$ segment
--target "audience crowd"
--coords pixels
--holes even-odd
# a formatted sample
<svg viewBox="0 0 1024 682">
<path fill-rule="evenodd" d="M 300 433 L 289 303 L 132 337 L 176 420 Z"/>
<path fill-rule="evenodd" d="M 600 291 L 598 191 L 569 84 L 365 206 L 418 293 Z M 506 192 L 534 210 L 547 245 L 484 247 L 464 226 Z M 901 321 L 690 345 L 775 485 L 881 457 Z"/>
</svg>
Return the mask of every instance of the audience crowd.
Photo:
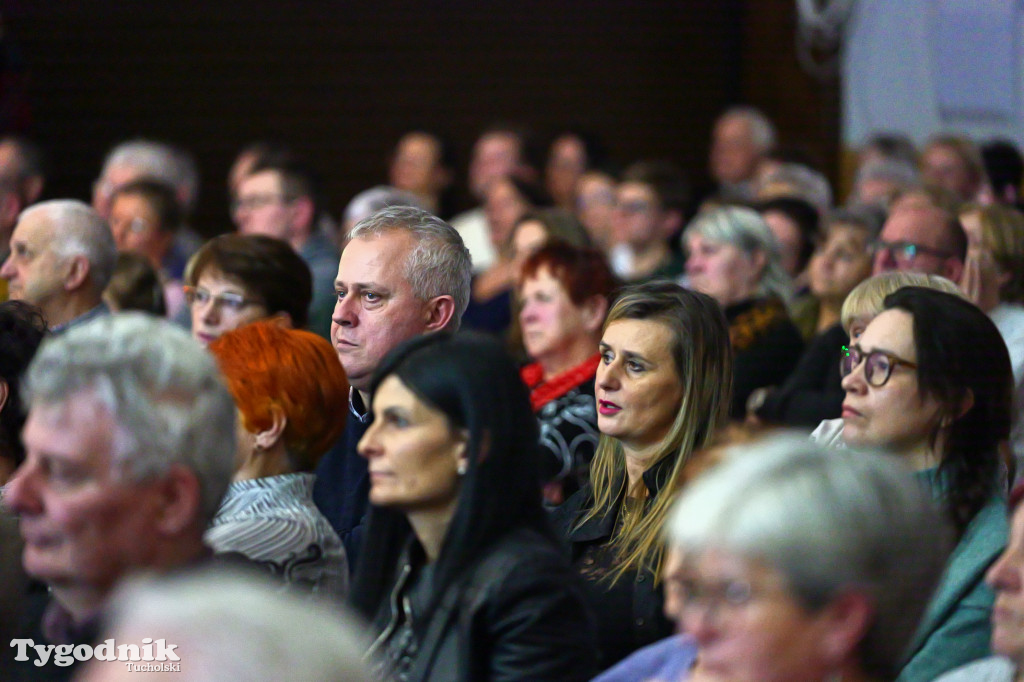
<svg viewBox="0 0 1024 682">
<path fill-rule="evenodd" d="M 334 218 L 319 176 L 286 143 L 258 140 L 240 150 L 227 181 L 233 230 L 204 242 L 190 223 L 199 185 L 198 164 L 186 150 L 144 138 L 121 142 L 101 163 L 90 202 L 45 196 L 41 151 L 27 138 L 0 138 L 11 164 L 0 191 L 0 680 L 115 680 L 146 671 L 199 680 L 278 679 L 436 681 L 894 681 L 1024 681 L 1024 483 L 1024 263 L 1021 155 L 1012 144 L 936 133 L 919 149 L 905 136 L 882 132 L 863 142 L 845 198 L 806 160 L 782 147 L 769 117 L 741 105 L 724 111 L 710 130 L 709 191 L 700 194 L 675 162 L 654 157 L 616 166 L 602 142 L 584 130 L 562 129 L 544 147 L 523 124 L 498 121 L 481 132 L 469 158 L 466 188 L 476 207 L 460 206 L 452 144 L 434 130 L 412 129 L 395 142 L 386 180 L 355 196 Z"/>
</svg>

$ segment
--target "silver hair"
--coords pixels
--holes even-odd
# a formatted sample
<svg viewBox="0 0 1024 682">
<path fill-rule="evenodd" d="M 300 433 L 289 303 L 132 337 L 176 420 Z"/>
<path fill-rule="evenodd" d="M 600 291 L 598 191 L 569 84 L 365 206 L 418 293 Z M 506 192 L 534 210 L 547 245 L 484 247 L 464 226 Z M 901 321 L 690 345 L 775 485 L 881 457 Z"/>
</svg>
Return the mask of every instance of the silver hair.
<svg viewBox="0 0 1024 682">
<path fill-rule="evenodd" d="M 688 556 L 699 556 L 704 550 L 715 549 L 762 561 L 783 574 L 793 594 L 809 610 L 819 610 L 845 590 L 867 593 L 875 609 L 874 619 L 858 650 L 867 674 L 893 680 L 899 670 L 919 620 L 944 569 L 951 544 L 950 530 L 942 515 L 913 475 L 892 456 L 870 453 L 828 450 L 792 434 L 732 448 L 722 465 L 710 471 L 684 490 L 667 523 L 667 541 Z"/>
<path fill-rule="evenodd" d="M 919 170 L 912 163 L 899 159 L 881 159 L 870 161 L 862 165 L 857 172 L 854 185 L 858 188 L 865 182 L 873 180 L 881 180 L 893 183 L 904 189 L 912 189 L 921 185 Z M 859 195 L 855 189 L 854 196 Z"/>
<path fill-rule="evenodd" d="M 774 184 L 784 184 L 793 188 L 791 194 L 810 203 L 821 213 L 827 212 L 832 206 L 833 194 L 827 178 L 822 174 L 802 164 L 794 163 L 784 163 L 758 182 L 759 189 Z"/>
<path fill-rule="evenodd" d="M 190 213 L 194 207 L 198 197 L 199 181 L 198 169 L 193 157 L 185 150 L 160 142 L 143 139 L 135 139 L 118 144 L 107 155 L 104 161 L 101 177 L 105 177 L 113 167 L 129 167 L 138 171 L 141 176 L 149 177 L 169 185 L 176 191 L 186 213 Z"/>
<path fill-rule="evenodd" d="M 760 214 L 750 208 L 734 206 L 724 206 L 710 209 L 699 214 L 686 228 L 683 235 L 684 244 L 690 235 L 699 235 L 705 239 L 735 246 L 749 256 L 759 251 L 765 255 L 765 264 L 758 287 L 758 294 L 772 294 L 788 304 L 793 294 L 793 285 L 791 279 L 782 266 L 780 252 L 776 238 Z"/>
<path fill-rule="evenodd" d="M 20 214 L 19 221 L 37 212 L 44 214 L 53 227 L 53 234 L 50 249 L 62 260 L 77 256 L 85 256 L 90 266 L 90 281 L 97 293 L 102 292 L 108 284 L 116 265 L 117 249 L 109 224 L 92 208 L 79 200 L 59 199 L 39 203 L 28 208 Z"/>
<path fill-rule="evenodd" d="M 412 193 L 385 185 L 378 185 L 359 193 L 353 197 L 344 210 L 343 219 L 345 223 L 355 223 L 363 220 L 384 208 L 395 206 L 411 206 L 423 209 L 421 201 Z"/>
<path fill-rule="evenodd" d="M 469 303 L 472 269 L 469 253 L 460 235 L 446 222 L 426 211 L 412 206 L 391 206 L 380 210 L 356 224 L 349 235 L 350 239 L 374 237 L 395 230 L 405 230 L 413 236 L 417 243 L 408 256 L 404 275 L 418 298 L 425 301 L 440 295 L 450 295 L 454 298 L 455 311 L 446 329 L 453 332 L 458 330 L 462 316 Z"/>
<path fill-rule="evenodd" d="M 367 682 L 371 680 L 361 658 L 366 648 L 362 626 L 342 607 L 332 604 L 311 602 L 252 575 L 229 571 L 205 572 L 169 578 L 130 581 L 116 592 L 109 610 L 110 632 L 105 634 L 119 643 L 141 643 L 142 636 L 159 637 L 178 647 L 175 652 L 188 669 L 188 679 L 200 682 L 218 682 L 222 680 L 325 680 Z"/>
<path fill-rule="evenodd" d="M 750 106 L 736 106 L 728 109 L 721 115 L 720 119 L 731 118 L 743 119 L 748 125 L 752 142 L 763 154 L 774 148 L 777 142 L 777 136 L 775 126 L 771 121 L 760 109 Z"/>
<path fill-rule="evenodd" d="M 232 477 L 234 466 L 236 412 L 234 402 L 222 382 L 215 362 L 185 330 L 170 322 L 140 313 L 125 313 L 100 317 L 45 340 L 28 369 L 24 391 L 25 404 L 63 405 L 76 400 L 94 400 L 108 412 L 117 425 L 113 440 L 113 464 L 130 480 L 143 480 L 164 475 L 174 465 L 181 465 L 194 472 L 200 484 L 203 527 L 213 517 Z"/>
</svg>

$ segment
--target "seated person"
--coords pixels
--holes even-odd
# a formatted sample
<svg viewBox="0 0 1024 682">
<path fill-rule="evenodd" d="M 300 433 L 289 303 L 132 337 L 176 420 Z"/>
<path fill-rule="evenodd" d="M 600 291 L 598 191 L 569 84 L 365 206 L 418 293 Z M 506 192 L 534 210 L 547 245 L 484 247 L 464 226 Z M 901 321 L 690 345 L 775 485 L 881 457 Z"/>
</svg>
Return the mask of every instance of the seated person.
<svg viewBox="0 0 1024 682">
<path fill-rule="evenodd" d="M 110 221 L 111 229 L 119 252 L 131 251 L 140 254 L 146 258 L 157 273 L 164 292 L 168 317 L 174 318 L 185 306 L 184 296 L 181 288 L 184 264 L 173 247 L 184 221 L 183 213 L 172 188 L 156 180 L 140 179 L 122 186 L 115 190 L 111 198 Z"/>
<path fill-rule="evenodd" d="M 341 596 L 347 592 L 348 568 L 341 540 L 312 501 L 313 473 L 320 458 L 344 430 L 348 396 L 348 382 L 331 344 L 312 332 L 284 328 L 273 320 L 262 320 L 231 330 L 212 342 L 209 349 L 217 360 L 239 411 L 239 425 L 234 478 L 204 538 L 216 552 L 234 551 L 267 566 L 286 583 L 309 589 L 315 594 Z"/>
<path fill-rule="evenodd" d="M 185 276 L 186 286 L 185 291 L 191 315 L 192 336 L 205 346 L 225 332 L 252 321 L 270 317 L 278 318 L 291 327 L 301 329 L 306 327 L 309 303 L 312 295 L 312 276 L 308 266 L 287 243 L 277 239 L 260 235 L 225 234 L 210 240 L 190 259 Z"/>
<path fill-rule="evenodd" d="M 685 267 L 690 287 L 713 297 L 723 309 L 729 322 L 729 333 L 734 358 L 734 379 L 730 417 L 743 420 L 747 412 L 746 404 L 752 392 L 759 387 L 781 384 L 795 367 L 803 348 L 803 340 L 790 318 L 786 306 L 792 294 L 791 279 L 782 268 L 776 240 L 762 217 L 750 208 L 724 207 L 704 211 L 688 225 L 683 236 L 689 255 Z"/>
<path fill-rule="evenodd" d="M 113 273 L 103 293 L 103 300 L 112 312 L 134 310 L 160 317 L 166 316 L 165 291 L 157 272 L 146 258 L 137 252 L 121 250 L 118 254 Z"/>
<path fill-rule="evenodd" d="M 737 680 L 784 682 L 818 682 L 822 680 L 891 681 L 897 679 L 908 646 L 948 557 L 947 526 L 912 476 L 890 457 L 868 452 L 855 457 L 785 438 L 734 448 L 724 462 L 686 487 L 667 522 L 666 611 L 676 622 L 680 633 L 650 646 L 594 680 L 598 682 Z M 795 499 L 803 513 L 792 513 Z"/>
<path fill-rule="evenodd" d="M 1008 352 L 993 322 L 974 305 L 955 295 L 919 287 L 905 287 L 884 298 L 884 310 L 871 321 L 842 361 L 844 398 L 842 439 L 849 448 L 886 448 L 911 469 L 936 500 L 955 530 L 957 545 L 911 646 L 900 680 L 931 680 L 940 674 L 988 654 L 993 593 L 983 580 L 985 571 L 1004 548 L 1006 540 L 1004 445 L 1009 436 L 1012 413 L 1012 374 Z"/>
<path fill-rule="evenodd" d="M 525 347 L 531 362 L 521 369 L 521 376 L 531 392 L 531 405 L 539 420 L 545 500 L 558 505 L 588 481 L 590 463 L 598 442 L 597 415 L 594 394 L 594 379 L 599 360 L 598 345 L 601 329 L 615 282 L 602 254 L 594 249 L 576 249 L 560 241 L 543 247 L 525 261 L 518 293 L 521 307 L 520 320 Z"/>
<path fill-rule="evenodd" d="M 823 419 L 839 418 L 844 392 L 840 384 L 838 361 L 848 340 L 848 333 L 839 322 L 843 302 L 854 287 L 871 274 L 872 260 L 867 248 L 879 226 L 850 212 L 836 213 L 829 219 L 825 242 L 815 251 L 808 268 L 811 294 L 817 301 L 817 331 L 794 370 L 780 386 L 760 388 L 753 392 L 747 403 L 747 417 L 770 423 L 813 428 Z"/>
</svg>

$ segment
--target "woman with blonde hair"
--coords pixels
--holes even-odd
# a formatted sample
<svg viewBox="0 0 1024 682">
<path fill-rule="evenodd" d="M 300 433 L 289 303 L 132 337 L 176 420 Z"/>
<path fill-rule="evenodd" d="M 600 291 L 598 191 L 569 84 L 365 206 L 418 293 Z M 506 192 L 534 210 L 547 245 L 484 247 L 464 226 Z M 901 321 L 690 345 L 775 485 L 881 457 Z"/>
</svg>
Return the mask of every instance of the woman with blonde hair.
<svg viewBox="0 0 1024 682">
<path fill-rule="evenodd" d="M 981 206 L 972 204 L 961 209 L 960 218 L 968 241 L 967 256 L 960 284 L 964 294 L 993 320 L 1008 348 L 1014 375 L 1015 397 L 1018 405 L 1024 405 L 1024 214 L 1013 208 L 1001 205 Z M 1024 420 L 1018 416 L 1011 431 L 1010 441 L 1019 471 L 1024 467 Z"/>
<path fill-rule="evenodd" d="M 586 580 L 588 598 L 597 617 L 601 665 L 605 668 L 639 648 L 670 634 L 673 628 L 662 612 L 661 576 L 663 553 L 661 529 L 675 492 L 682 486 L 682 472 L 694 451 L 707 446 L 716 430 L 727 422 L 732 376 L 732 358 L 727 321 L 714 299 L 665 281 L 627 287 L 612 307 L 603 327 L 595 386 L 600 440 L 591 467 L 590 484 L 577 492 L 555 511 L 554 522 L 570 545 L 573 564 Z"/>
</svg>

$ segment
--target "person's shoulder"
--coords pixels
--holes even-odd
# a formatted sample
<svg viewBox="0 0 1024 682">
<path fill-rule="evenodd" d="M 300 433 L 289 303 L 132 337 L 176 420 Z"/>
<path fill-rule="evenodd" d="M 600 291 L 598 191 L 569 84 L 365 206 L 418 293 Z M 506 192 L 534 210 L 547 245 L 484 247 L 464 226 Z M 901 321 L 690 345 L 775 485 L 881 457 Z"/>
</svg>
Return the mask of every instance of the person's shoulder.
<svg viewBox="0 0 1024 682">
<path fill-rule="evenodd" d="M 1016 670 L 1014 664 L 1008 659 L 997 656 L 991 656 L 973 662 L 951 671 L 937 678 L 933 682 L 1012 682 Z"/>
</svg>

